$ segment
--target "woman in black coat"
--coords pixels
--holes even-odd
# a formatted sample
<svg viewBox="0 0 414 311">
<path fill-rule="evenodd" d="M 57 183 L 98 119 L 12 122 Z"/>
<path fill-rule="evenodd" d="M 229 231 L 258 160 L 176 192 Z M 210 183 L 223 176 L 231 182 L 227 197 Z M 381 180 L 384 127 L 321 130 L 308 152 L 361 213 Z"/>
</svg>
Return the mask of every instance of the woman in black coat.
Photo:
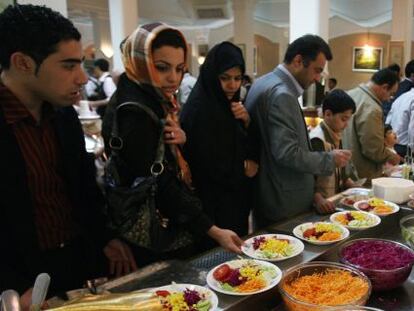
<svg viewBox="0 0 414 311">
<path fill-rule="evenodd" d="M 208 235 L 228 250 L 240 252 L 240 246 L 242 242 L 234 232 L 217 227 L 202 211 L 200 200 L 183 189 L 185 182 L 190 179 L 187 165 L 180 150 L 186 141 L 186 136 L 177 119 L 178 105 L 174 95 L 180 84 L 186 66 L 185 62 L 187 47 L 184 37 L 179 31 L 161 23 L 142 25 L 128 37 L 123 45 L 123 60 L 126 71 L 121 77 L 117 89 L 108 107 L 103 124 L 103 134 L 107 148 L 107 152 L 111 153 L 109 146 L 113 122 L 114 110 L 122 104 L 128 102 L 136 102 L 146 107 L 160 119 L 165 119 L 166 123 L 162 134 L 165 142 L 164 169 L 158 180 L 158 190 L 156 196 L 157 209 L 162 216 L 168 218 L 170 226 L 178 226 L 197 236 Z M 155 157 L 160 134 L 160 126 L 144 110 L 129 106 L 122 106 L 117 112 L 119 136 L 123 141 L 123 146 L 119 153 L 120 160 L 117 165 L 122 186 L 129 187 L 143 177 L 149 176 Z M 128 232 L 123 236 L 130 244 L 139 266 L 158 260 L 180 257 L 191 254 L 181 244 L 169 245 L 168 249 L 155 251 L 141 246 L 133 236 L 133 232 Z"/>
<path fill-rule="evenodd" d="M 234 231 L 240 235 L 246 235 L 248 231 L 248 217 L 250 209 L 247 202 L 247 179 L 245 169 L 249 169 L 247 158 L 247 130 L 250 120 L 248 113 L 244 106 L 240 97 L 240 89 L 243 75 L 245 71 L 245 64 L 240 48 L 229 42 L 222 42 L 209 51 L 205 61 L 201 68 L 199 77 L 180 115 L 181 125 L 187 135 L 187 142 L 184 147 L 184 152 L 189 163 L 193 179 L 193 185 L 202 201 L 204 210 L 216 224 Z M 204 241 L 205 248 L 213 245 L 212 241 Z M 254 169 L 249 175 L 255 175 Z"/>
</svg>

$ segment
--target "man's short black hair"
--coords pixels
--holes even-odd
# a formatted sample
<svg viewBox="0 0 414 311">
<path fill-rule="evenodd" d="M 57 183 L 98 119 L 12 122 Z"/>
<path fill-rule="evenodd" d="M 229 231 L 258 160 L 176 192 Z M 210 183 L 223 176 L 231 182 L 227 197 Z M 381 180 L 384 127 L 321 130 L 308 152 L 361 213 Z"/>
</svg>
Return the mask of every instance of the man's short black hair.
<svg viewBox="0 0 414 311">
<path fill-rule="evenodd" d="M 398 75 L 392 70 L 388 68 L 384 68 L 380 70 L 379 70 L 373 74 L 372 78 L 371 76 L 371 81 L 378 85 L 388 84 L 388 89 L 391 89 L 397 82 L 398 84 L 399 79 Z"/>
<path fill-rule="evenodd" d="M 252 80 L 250 76 L 246 74 L 244 74 L 242 78 L 243 80 L 243 82 L 251 84 L 252 82 Z"/>
<path fill-rule="evenodd" d="M 310 61 L 314 61 L 320 53 L 323 53 L 328 61 L 332 59 L 332 54 L 329 45 L 320 37 L 315 35 L 307 34 L 297 39 L 290 43 L 285 54 L 284 63 L 289 64 L 291 63 L 296 55 L 301 55 L 303 59 L 305 67 Z"/>
<path fill-rule="evenodd" d="M 31 57 L 35 62 L 38 69 L 44 59 L 57 50 L 57 46 L 61 41 L 72 40 L 80 41 L 81 36 L 79 32 L 70 21 L 59 13 L 44 6 L 28 5 L 9 5 L 0 15 L 0 66 L 4 69 L 9 69 L 11 55 L 16 52 L 21 52 Z"/>
<path fill-rule="evenodd" d="M 351 109 L 353 114 L 356 110 L 356 106 L 354 100 L 344 91 L 340 89 L 335 89 L 328 93 L 328 94 L 324 99 L 322 105 L 322 109 L 324 113 L 327 109 L 328 110 L 332 111 L 333 114 L 340 113 L 344 112 Z"/>
<path fill-rule="evenodd" d="M 94 67 L 98 67 L 101 71 L 105 72 L 109 71 L 109 62 L 105 59 L 101 58 L 94 61 Z"/>
<path fill-rule="evenodd" d="M 414 60 L 412 60 L 408 62 L 405 67 L 405 75 L 408 79 L 409 78 L 414 74 Z"/>
<path fill-rule="evenodd" d="M 401 69 L 401 68 L 398 64 L 394 63 L 390 65 L 387 68 L 393 71 L 398 75 L 400 75 Z"/>
</svg>

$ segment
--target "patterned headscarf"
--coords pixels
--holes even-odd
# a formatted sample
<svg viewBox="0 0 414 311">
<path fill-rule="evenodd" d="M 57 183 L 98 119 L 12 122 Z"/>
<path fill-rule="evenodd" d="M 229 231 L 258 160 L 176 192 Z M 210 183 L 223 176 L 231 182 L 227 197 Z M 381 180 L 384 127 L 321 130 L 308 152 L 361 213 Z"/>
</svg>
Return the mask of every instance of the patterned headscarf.
<svg viewBox="0 0 414 311">
<path fill-rule="evenodd" d="M 126 74 L 130 80 L 140 85 L 150 86 L 161 99 L 161 104 L 166 114 L 166 119 L 174 121 L 179 124 L 178 114 L 180 109 L 179 103 L 176 101 L 175 97 L 169 98 L 162 92 L 159 78 L 152 57 L 152 44 L 156 37 L 163 31 L 169 29 L 176 31 L 182 37 L 185 47 L 187 42 L 181 32 L 165 24 L 157 23 L 147 24 L 137 28 L 125 41 L 122 45 L 122 50 L 123 62 Z M 176 160 L 179 167 L 179 177 L 191 187 L 191 173 L 188 165 L 186 161 L 183 157 L 179 146 L 174 145 L 170 145 L 170 149 Z M 186 59 L 187 49 L 184 49 L 184 59 Z"/>
<path fill-rule="evenodd" d="M 152 58 L 152 44 L 153 42 L 160 32 L 170 29 L 176 31 L 182 38 L 186 45 L 186 40 L 180 31 L 165 24 L 157 22 L 140 26 L 128 37 L 122 45 L 122 58 L 126 73 L 129 79 L 140 85 L 143 84 L 149 85 L 153 87 L 157 94 L 168 101 L 172 99 L 164 97 L 166 96 L 161 91 L 159 78 Z M 186 58 L 186 48 L 185 51 L 185 60 Z"/>
</svg>

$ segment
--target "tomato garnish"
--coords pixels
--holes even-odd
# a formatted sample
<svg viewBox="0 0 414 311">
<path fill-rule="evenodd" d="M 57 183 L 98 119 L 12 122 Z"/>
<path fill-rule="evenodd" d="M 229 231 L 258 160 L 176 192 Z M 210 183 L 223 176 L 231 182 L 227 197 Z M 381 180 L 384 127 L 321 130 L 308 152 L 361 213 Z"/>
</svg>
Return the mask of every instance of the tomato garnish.
<svg viewBox="0 0 414 311">
<path fill-rule="evenodd" d="M 224 264 L 219 267 L 213 272 L 213 277 L 218 281 L 223 281 L 227 278 L 231 271 L 232 270 L 229 265 L 225 264 Z"/>
<path fill-rule="evenodd" d="M 166 297 L 170 295 L 170 292 L 166 290 L 160 290 L 156 291 L 156 294 L 157 296 Z"/>
</svg>

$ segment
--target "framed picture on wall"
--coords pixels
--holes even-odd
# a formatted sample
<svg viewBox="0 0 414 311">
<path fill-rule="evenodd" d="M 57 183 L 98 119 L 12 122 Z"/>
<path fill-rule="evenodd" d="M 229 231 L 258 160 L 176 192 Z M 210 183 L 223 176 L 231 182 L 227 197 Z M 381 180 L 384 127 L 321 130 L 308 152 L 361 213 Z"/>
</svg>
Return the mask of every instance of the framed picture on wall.
<svg viewBox="0 0 414 311">
<path fill-rule="evenodd" d="M 363 47 L 353 47 L 353 64 L 352 71 L 370 72 L 374 72 L 382 68 L 383 48 L 365 46 Z"/>
<path fill-rule="evenodd" d="M 388 56 L 388 65 L 394 64 L 394 63 L 399 65 L 402 69 L 404 66 L 404 42 L 402 41 L 390 41 L 389 43 Z"/>
</svg>

